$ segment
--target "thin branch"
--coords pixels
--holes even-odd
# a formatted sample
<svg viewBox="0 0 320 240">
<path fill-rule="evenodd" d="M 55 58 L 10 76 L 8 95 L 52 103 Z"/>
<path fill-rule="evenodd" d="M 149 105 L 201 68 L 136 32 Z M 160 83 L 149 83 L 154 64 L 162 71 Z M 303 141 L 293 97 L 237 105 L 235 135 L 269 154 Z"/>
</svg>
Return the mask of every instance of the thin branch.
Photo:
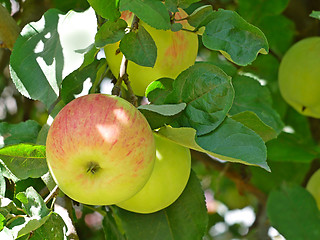
<svg viewBox="0 0 320 240">
<path fill-rule="evenodd" d="M 225 166 L 226 164 L 217 161 L 208 156 L 207 154 L 199 152 L 192 150 L 191 153 L 193 158 L 194 158 L 202 162 L 208 167 L 212 168 L 218 171 L 224 171 L 224 175 L 231 180 L 238 186 L 240 186 L 242 190 L 249 192 L 256 196 L 260 203 L 262 204 L 266 204 L 267 199 L 267 195 L 260 190 L 249 182 L 245 180 L 245 179 L 241 174 L 230 167 L 229 166 L 226 170 Z"/>
<path fill-rule="evenodd" d="M 57 184 L 45 199 L 44 202 L 47 204 L 50 200 L 58 195 L 60 190 L 59 189 L 58 185 Z"/>
</svg>

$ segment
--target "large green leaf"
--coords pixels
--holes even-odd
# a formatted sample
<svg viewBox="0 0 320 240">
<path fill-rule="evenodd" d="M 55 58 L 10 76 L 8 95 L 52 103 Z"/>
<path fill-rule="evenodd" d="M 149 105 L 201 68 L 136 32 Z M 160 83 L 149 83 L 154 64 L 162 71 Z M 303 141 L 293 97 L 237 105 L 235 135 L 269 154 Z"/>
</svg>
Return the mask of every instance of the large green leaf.
<svg viewBox="0 0 320 240">
<path fill-rule="evenodd" d="M 262 139 L 255 132 L 238 122 L 229 118 L 227 118 L 216 130 L 206 135 L 196 137 L 196 130 L 191 128 L 174 128 L 167 126 L 159 129 L 158 133 L 166 137 L 176 143 L 194 150 L 206 153 L 215 157 L 221 160 L 259 166 L 269 171 L 270 169 L 266 162 L 266 148 Z"/>
<path fill-rule="evenodd" d="M 202 38 L 204 46 L 212 50 L 219 50 L 229 59 L 239 65 L 245 66 L 254 61 L 259 53 L 266 54 L 269 49 L 266 37 L 261 30 L 247 22 L 234 11 L 220 9 L 220 10 L 213 13 L 213 19 L 206 26 Z"/>
<path fill-rule="evenodd" d="M 125 238 L 120 231 L 115 220 L 113 215 L 111 211 L 107 211 L 102 223 L 104 232 L 105 234 L 105 240 L 125 240 Z"/>
<path fill-rule="evenodd" d="M 200 183 L 195 174 L 191 172 L 190 178 L 184 191 L 180 197 L 170 206 L 158 212 L 149 214 L 138 214 L 119 209 L 117 211 L 122 223 L 125 233 L 129 240 L 142 240 L 146 239 L 161 240 L 165 239 L 168 240 L 173 240 L 180 239 L 189 240 L 202 239 L 207 226 L 208 219 L 204 196 Z"/>
<path fill-rule="evenodd" d="M 1 147 L 2 147 L 15 144 L 24 143 L 36 143 L 37 137 L 41 127 L 37 122 L 32 120 L 29 120 L 25 122 L 21 122 L 17 124 L 11 124 L 4 122 L 0 123 L 0 136 L 2 136 L 4 141 L 3 142 L 3 146 L 0 146 Z"/>
<path fill-rule="evenodd" d="M 120 3 L 120 10 L 123 11 L 128 10 L 132 12 L 138 16 L 141 20 L 145 22 L 149 25 L 157 29 L 169 30 L 171 27 L 169 12 L 165 6 L 161 1 L 156 0 L 121 0 Z"/>
<path fill-rule="evenodd" d="M 179 8 L 183 8 L 184 9 L 189 7 L 192 3 L 198 2 L 201 0 L 166 0 L 165 3 L 166 5 L 170 10 L 175 9 L 179 7 Z"/>
<path fill-rule="evenodd" d="M 267 213 L 272 226 L 276 228 L 287 240 L 311 240 L 320 239 L 320 213 L 315 200 L 307 190 L 299 186 L 294 186 L 290 187 L 284 187 L 280 190 L 273 191 L 269 196 L 267 204 Z"/>
<path fill-rule="evenodd" d="M 107 0 L 109 1 L 101 0 L 88 0 L 89 3 L 99 15 L 106 19 L 108 19 L 112 21 L 116 21 L 120 16 L 120 14 L 119 10 L 117 6 L 117 2 L 120 0 Z"/>
<path fill-rule="evenodd" d="M 96 33 L 96 17 L 94 11 L 90 9 L 82 13 L 78 13 L 72 11 L 65 15 L 58 11 L 50 8 L 38 22 L 33 22 L 25 26 L 15 44 L 10 60 L 10 71 L 12 79 L 20 93 L 29 98 L 42 101 L 48 109 L 57 98 L 59 94 L 59 89 L 62 82 L 63 78 L 81 66 L 84 56 L 79 50 L 84 49 L 94 42 L 94 37 Z"/>
<path fill-rule="evenodd" d="M 220 69 L 212 64 L 206 63 L 198 63 L 184 71 L 173 81 L 172 90 L 165 98 L 164 103 L 168 104 L 181 103 L 186 103 L 187 105 L 186 109 L 185 109 L 177 120 L 178 125 L 184 127 L 191 127 L 196 129 L 199 136 L 210 132 L 219 126 L 226 116 L 232 104 L 234 96 L 234 91 L 231 82 L 231 78 Z M 151 83 L 157 85 L 159 83 Z M 150 101 L 154 101 L 152 97 Z M 147 96 L 149 97 L 150 91 Z"/>
<path fill-rule="evenodd" d="M 284 125 L 280 118 L 279 114 L 272 108 L 272 98 L 269 89 L 260 85 L 258 81 L 252 78 L 245 76 L 240 76 L 238 75 L 233 78 L 233 84 L 235 91 L 235 96 L 234 103 L 230 111 L 231 115 L 237 114 L 244 111 L 251 111 L 257 114 L 258 117 L 266 124 L 271 127 L 279 134 L 283 130 Z"/>
<path fill-rule="evenodd" d="M 140 25 L 138 30 L 134 32 L 131 32 L 125 35 L 121 41 L 119 46 L 121 51 L 126 57 L 129 60 L 134 62 L 139 65 L 149 67 L 153 67 L 156 61 L 157 55 L 157 48 L 155 43 L 151 36 L 144 27 Z"/>
<path fill-rule="evenodd" d="M 22 144 L 13 145 L 0 149 L 0 162 L 13 174 L 18 178 L 22 180 L 30 177 L 35 178 L 40 177 L 48 171 L 46 160 L 45 151 L 45 146 L 40 145 Z"/>
<path fill-rule="evenodd" d="M 116 22 L 108 21 L 101 26 L 97 33 L 95 37 L 95 45 L 100 48 L 105 46 L 107 44 L 115 43 L 121 40 L 125 34 L 125 28 L 127 27 L 127 23 L 123 20 L 119 18 Z"/>
</svg>

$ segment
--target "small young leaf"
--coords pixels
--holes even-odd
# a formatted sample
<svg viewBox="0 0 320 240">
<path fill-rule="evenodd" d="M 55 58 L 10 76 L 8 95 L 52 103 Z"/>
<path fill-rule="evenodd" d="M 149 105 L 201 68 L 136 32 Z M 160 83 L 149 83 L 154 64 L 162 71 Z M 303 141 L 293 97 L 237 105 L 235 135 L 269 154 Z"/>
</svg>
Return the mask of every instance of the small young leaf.
<svg viewBox="0 0 320 240">
<path fill-rule="evenodd" d="M 14 145 L 10 146 L 0 149 L 0 162 L 8 169 L 18 178 L 22 180 L 30 177 L 35 178 L 40 177 L 48 171 L 45 154 L 45 146 L 40 145 L 22 144 Z"/>
<path fill-rule="evenodd" d="M 149 67 L 153 67 L 156 61 L 157 55 L 157 48 L 155 43 L 150 34 L 146 31 L 144 27 L 140 25 L 138 31 L 129 33 L 124 36 L 120 43 L 120 48 L 121 52 L 125 55 L 127 59 L 134 62 L 139 65 Z"/>
<path fill-rule="evenodd" d="M 154 104 L 162 104 L 166 101 L 165 100 L 172 90 L 173 81 L 175 80 L 168 78 L 162 78 L 153 82 L 149 85 L 148 86 L 145 93 L 149 101 Z"/>
<path fill-rule="evenodd" d="M 206 26 L 202 37 L 203 43 L 206 47 L 212 50 L 219 50 L 230 60 L 241 66 L 245 66 L 254 61 L 259 53 L 266 54 L 269 50 L 267 39 L 261 30 L 247 22 L 234 11 L 220 9 L 220 10 L 213 13 L 214 18 Z"/>
<path fill-rule="evenodd" d="M 0 137 L 1 135 L 4 139 L 4 143 L 2 147 L 1 145 L 0 148 L 5 146 L 22 143 L 36 143 L 36 140 L 41 127 L 37 122 L 32 120 L 29 120 L 25 122 L 21 122 L 17 124 L 10 124 L 5 122 L 1 123 L 0 124 Z"/>
<path fill-rule="evenodd" d="M 294 186 L 290 187 L 284 186 L 283 189 L 273 191 L 269 196 L 267 203 L 267 214 L 271 222 L 271 225 L 277 229 L 287 240 L 309 239 L 311 240 L 316 239 L 320 239 L 320 213 L 315 200 L 307 190 L 299 186 Z"/>
<path fill-rule="evenodd" d="M 232 104 L 234 96 L 234 91 L 231 82 L 231 78 L 220 69 L 212 64 L 204 63 L 199 63 L 192 66 L 180 74 L 173 83 L 173 91 L 166 97 L 165 102 L 166 104 L 171 103 L 186 103 L 187 107 L 177 121 L 180 126 L 185 127 L 191 127 L 196 129 L 198 136 L 206 134 L 212 131 L 219 126 L 226 116 Z"/>
<path fill-rule="evenodd" d="M 207 226 L 208 218 L 203 192 L 199 181 L 194 172 L 191 172 L 190 178 L 186 187 L 181 196 L 170 206 L 158 212 L 149 214 L 139 214 L 130 212 L 120 209 L 117 211 L 122 223 L 126 235 L 130 240 L 153 239 L 161 239 L 172 240 L 179 239 L 190 240 L 201 239 L 203 236 Z"/>
<path fill-rule="evenodd" d="M 121 15 L 118 8 L 117 4 L 117 0 L 107 0 L 109 1 L 101 0 L 88 0 L 89 3 L 96 12 L 102 17 L 111 21 L 116 21 L 120 16 Z"/>
<path fill-rule="evenodd" d="M 128 10 L 132 12 L 138 16 L 141 20 L 145 22 L 149 25 L 157 29 L 169 30 L 171 28 L 170 17 L 168 11 L 165 6 L 161 1 L 156 0 L 121 0 L 120 3 L 120 10 L 123 11 Z"/>
<path fill-rule="evenodd" d="M 317 19 L 320 20 L 320 11 L 312 11 L 312 12 L 309 16 Z"/>
<path fill-rule="evenodd" d="M 101 26 L 95 37 L 95 43 L 96 47 L 100 48 L 106 46 L 104 45 L 109 44 L 117 42 L 121 40 L 125 34 L 125 29 L 127 26 L 127 22 L 121 19 L 118 19 L 116 22 L 108 21 Z"/>
</svg>

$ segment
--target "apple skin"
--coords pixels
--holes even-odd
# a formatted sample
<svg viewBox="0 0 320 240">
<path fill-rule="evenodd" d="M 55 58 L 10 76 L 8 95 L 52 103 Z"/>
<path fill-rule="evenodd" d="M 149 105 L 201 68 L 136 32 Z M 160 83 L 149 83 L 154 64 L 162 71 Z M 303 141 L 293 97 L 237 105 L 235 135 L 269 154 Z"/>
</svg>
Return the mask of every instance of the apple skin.
<svg viewBox="0 0 320 240">
<path fill-rule="evenodd" d="M 320 169 L 319 169 L 312 175 L 307 184 L 306 189 L 312 194 L 315 199 L 317 203 L 318 208 L 320 211 Z"/>
<path fill-rule="evenodd" d="M 138 23 L 145 28 L 152 37 L 157 47 L 157 58 L 154 67 L 143 67 L 131 61 L 128 62 L 127 71 L 133 92 L 139 96 L 144 96 L 147 86 L 152 82 L 160 78 L 165 77 L 175 79 L 179 74 L 181 72 L 195 63 L 198 51 L 198 37 L 196 33 L 189 32 L 181 30 L 177 32 L 173 32 L 170 30 L 159 30 L 152 27 L 141 21 Z M 109 68 L 115 77 L 119 77 L 120 66 L 122 58 L 122 53 L 116 53 L 119 48 L 119 43 L 108 44 L 104 49 Z M 122 13 L 122 18 L 130 24 L 132 20 L 132 13 L 127 11 Z M 175 15 L 176 19 L 181 19 L 187 17 L 187 13 L 180 9 L 180 11 Z M 186 20 L 178 21 L 187 29 L 192 29 L 192 27 L 188 24 Z"/>
<path fill-rule="evenodd" d="M 189 179 L 191 167 L 191 157 L 189 149 L 173 142 L 158 134 L 154 134 L 156 146 L 156 158 L 154 168 L 150 178 L 142 189 L 138 193 L 128 200 L 127 200 L 116 205 L 122 208 L 134 212 L 147 214 L 155 212 L 165 208 L 172 204 L 182 193 Z"/>
<path fill-rule="evenodd" d="M 155 143 L 152 131 L 146 119 L 135 107 L 125 100 L 118 97 L 102 94 L 91 94 L 73 100 L 60 111 L 54 120 L 49 130 L 46 145 L 46 153 L 49 169 L 55 181 L 63 192 L 71 198 L 81 203 L 93 205 L 109 205 L 124 201 L 132 196 L 142 189 L 152 173 L 155 157 Z"/>
<path fill-rule="evenodd" d="M 300 113 L 304 115 L 316 118 L 320 118 L 320 75 L 320 57 L 319 59 L 320 51 L 320 37 L 310 37 L 302 40 L 293 45 L 285 54 L 281 62 L 279 70 L 279 85 L 280 91 L 285 101 Z"/>
</svg>

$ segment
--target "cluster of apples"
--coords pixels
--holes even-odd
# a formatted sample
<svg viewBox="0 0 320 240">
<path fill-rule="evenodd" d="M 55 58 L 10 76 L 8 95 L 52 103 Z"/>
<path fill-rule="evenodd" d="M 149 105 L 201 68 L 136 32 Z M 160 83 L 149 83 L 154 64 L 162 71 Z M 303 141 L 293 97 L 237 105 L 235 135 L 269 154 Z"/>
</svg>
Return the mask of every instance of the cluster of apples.
<svg viewBox="0 0 320 240">
<path fill-rule="evenodd" d="M 182 193 L 189 178 L 191 167 L 191 157 L 189 149 L 173 142 L 151 130 L 150 126 L 144 116 L 132 105 L 120 97 L 103 94 L 89 94 L 72 101 L 63 108 L 55 118 L 48 132 L 46 147 L 46 156 L 49 169 L 55 181 L 61 190 L 72 199 L 85 204 L 96 205 L 110 205 L 115 204 L 124 209 L 139 213 L 150 213 L 158 211 L 172 204 Z M 157 60 L 153 68 L 142 67 L 132 62 L 128 63 L 127 71 L 134 92 L 138 95 L 143 96 L 148 84 L 157 79 L 163 77 L 176 78 L 181 71 L 194 64 L 198 48 L 198 39 L 195 33 L 184 31 L 173 32 L 155 29 L 140 21 L 154 39 L 157 47 Z M 119 43 L 105 46 L 105 51 L 108 64 L 113 74 L 118 77 L 122 54 L 117 52 Z M 186 13 L 181 10 L 176 16 L 180 18 L 187 17 Z M 123 18 L 127 20 L 128 14 L 122 14 Z M 182 22 L 183 26 L 187 24 L 186 20 Z"/>
</svg>

